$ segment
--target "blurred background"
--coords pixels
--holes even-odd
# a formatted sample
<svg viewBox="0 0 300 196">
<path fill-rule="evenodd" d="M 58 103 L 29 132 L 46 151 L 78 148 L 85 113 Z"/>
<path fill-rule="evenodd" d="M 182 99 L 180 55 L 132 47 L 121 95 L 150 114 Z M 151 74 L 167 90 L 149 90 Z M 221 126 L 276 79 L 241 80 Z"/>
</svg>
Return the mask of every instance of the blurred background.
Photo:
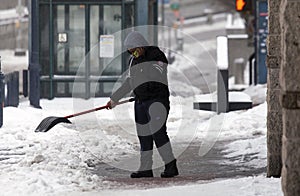
<svg viewBox="0 0 300 196">
<path fill-rule="evenodd" d="M 14 72 L 18 72 L 19 77 L 17 82 L 19 86 L 10 88 L 29 98 L 31 105 L 39 107 L 39 98 L 70 97 L 75 90 L 85 98 L 96 96 L 109 96 L 113 87 L 127 67 L 128 54 L 122 54 L 122 41 L 125 33 L 118 33 L 125 29 L 142 31 L 149 41 L 160 46 L 164 51 L 173 67 L 177 72 L 170 75 L 171 84 L 176 91 L 173 95 L 188 96 L 216 91 L 217 81 L 216 76 L 217 48 L 217 36 L 226 36 L 228 40 L 228 56 L 229 88 L 236 90 L 244 90 L 249 84 L 266 84 L 266 68 L 265 64 L 267 25 L 267 1 L 263 0 L 141 0 L 114 0 L 110 1 L 100 0 L 31 0 L 2 0 L 0 7 L 0 53 L 3 73 L 8 74 Z M 101 42 L 106 37 L 112 41 L 112 54 L 103 53 Z M 180 74 L 188 78 L 187 82 L 180 78 Z M 139 26 L 153 26 L 146 29 L 139 29 Z M 77 87 L 73 88 L 76 81 Z M 189 63 L 185 58 L 191 60 Z"/>
</svg>

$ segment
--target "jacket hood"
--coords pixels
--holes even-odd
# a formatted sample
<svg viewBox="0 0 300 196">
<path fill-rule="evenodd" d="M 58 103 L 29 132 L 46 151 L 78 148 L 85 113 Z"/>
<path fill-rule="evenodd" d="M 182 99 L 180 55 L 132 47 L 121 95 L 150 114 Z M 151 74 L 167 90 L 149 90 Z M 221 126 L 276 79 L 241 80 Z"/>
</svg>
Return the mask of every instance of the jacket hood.
<svg viewBox="0 0 300 196">
<path fill-rule="evenodd" d="M 134 32 L 130 32 L 127 36 L 124 41 L 124 45 L 125 49 L 141 47 L 149 46 L 149 44 L 147 40 L 145 39 L 143 35 L 136 31 L 132 31 Z"/>
<path fill-rule="evenodd" d="M 150 47 L 146 47 L 146 51 L 145 54 L 148 60 L 151 61 L 161 61 L 167 64 L 168 64 L 168 61 L 164 53 L 156 46 L 148 46 Z"/>
</svg>

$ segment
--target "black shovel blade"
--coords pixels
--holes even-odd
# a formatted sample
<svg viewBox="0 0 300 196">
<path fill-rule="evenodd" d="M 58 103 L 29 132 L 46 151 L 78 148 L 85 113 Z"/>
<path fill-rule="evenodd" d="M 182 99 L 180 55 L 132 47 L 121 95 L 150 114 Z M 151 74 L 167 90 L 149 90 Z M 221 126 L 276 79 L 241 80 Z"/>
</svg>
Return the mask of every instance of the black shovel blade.
<svg viewBox="0 0 300 196">
<path fill-rule="evenodd" d="M 61 123 L 67 123 L 71 124 L 71 123 L 67 118 L 63 117 L 56 117 L 50 116 L 52 117 L 48 117 L 43 120 L 42 121 L 38 126 L 35 131 L 36 132 L 46 132 L 56 125 L 56 124 Z"/>
</svg>

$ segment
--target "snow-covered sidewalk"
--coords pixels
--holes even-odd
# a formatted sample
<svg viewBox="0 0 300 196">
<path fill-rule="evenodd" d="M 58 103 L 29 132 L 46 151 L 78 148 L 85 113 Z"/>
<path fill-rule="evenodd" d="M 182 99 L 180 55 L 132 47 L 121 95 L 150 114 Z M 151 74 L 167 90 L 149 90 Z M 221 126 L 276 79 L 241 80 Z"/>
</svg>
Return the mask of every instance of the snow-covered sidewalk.
<svg viewBox="0 0 300 196">
<path fill-rule="evenodd" d="M 196 196 L 202 195 L 209 196 L 241 196 L 255 196 L 259 195 L 264 196 L 279 196 L 284 195 L 281 193 L 280 182 L 278 179 L 271 179 L 261 175 L 260 176 L 239 178 L 235 179 L 227 179 L 215 181 L 203 182 L 198 182 L 197 184 L 181 186 L 177 186 L 162 188 L 157 188 L 145 190 L 133 190 L 113 191 L 115 190 L 102 191 L 99 193 L 75 193 L 69 194 L 78 196 L 81 195 L 86 195 L 90 196 L 99 195 L 120 196 L 118 195 L 135 196 L 154 196 L 152 195 L 161 196 L 168 196 L 166 195 L 179 196 L 185 195 Z"/>
<path fill-rule="evenodd" d="M 79 119 L 73 119 L 73 125 L 67 125 L 59 124 L 46 133 L 34 133 L 35 128 L 44 117 L 51 116 L 63 116 L 78 110 L 78 104 L 86 105 L 88 101 L 68 98 L 59 98 L 51 101 L 43 99 L 41 103 L 43 110 L 31 108 L 27 101 L 21 103 L 19 108 L 4 107 L 4 125 L 0 130 L 0 138 L 1 142 L 0 149 L 0 182 L 2 195 L 46 195 L 77 194 L 126 195 L 150 195 L 154 194 L 161 195 L 181 195 L 187 193 L 194 195 L 281 195 L 280 179 L 267 179 L 263 173 L 258 176 L 195 182 L 191 185 L 177 186 L 170 184 L 165 188 L 157 188 L 146 190 L 119 190 L 102 190 L 109 182 L 103 176 L 92 173 L 88 164 L 88 160 L 96 160 L 96 164 L 100 162 L 112 163 L 122 157 L 138 153 L 138 146 L 134 131 L 133 117 L 124 114 L 132 113 L 132 104 L 128 104 L 113 110 L 103 110 Z M 229 158 L 218 164 L 229 164 L 248 167 L 261 168 L 266 166 L 266 102 L 246 111 L 238 111 L 225 114 L 221 132 L 216 136 L 219 141 L 235 140 L 223 148 L 224 156 Z M 188 98 L 171 97 L 172 108 L 168 123 L 168 129 L 173 145 L 187 143 L 191 138 L 200 142 L 206 138 L 211 126 L 212 119 L 219 115 L 212 112 L 196 111 L 192 109 L 186 112 L 187 116 L 182 117 L 182 108 L 186 108 L 185 104 L 192 104 Z M 103 105 L 109 98 L 97 98 L 91 102 L 95 105 Z M 253 155 L 250 160 L 245 158 L 248 154 Z M 195 132 L 190 131 L 190 127 L 195 127 Z M 264 87 L 257 87 L 255 92 Z M 181 153 L 180 149 L 177 154 Z"/>
</svg>

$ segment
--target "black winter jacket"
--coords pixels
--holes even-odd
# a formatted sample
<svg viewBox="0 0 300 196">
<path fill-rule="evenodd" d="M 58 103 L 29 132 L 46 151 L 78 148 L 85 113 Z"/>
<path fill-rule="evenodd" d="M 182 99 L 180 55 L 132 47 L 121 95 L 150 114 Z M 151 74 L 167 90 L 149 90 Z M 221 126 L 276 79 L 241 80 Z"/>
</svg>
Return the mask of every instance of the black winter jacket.
<svg viewBox="0 0 300 196">
<path fill-rule="evenodd" d="M 121 87 L 112 94 L 111 99 L 116 102 L 123 97 L 132 90 L 136 99 L 136 100 L 143 101 L 154 99 L 169 101 L 169 94 L 167 74 L 167 67 L 168 63 L 167 59 L 165 55 L 158 47 L 152 46 L 147 46 L 143 55 L 137 58 L 131 57 L 129 61 L 129 68 L 128 75 L 125 80 Z"/>
</svg>

